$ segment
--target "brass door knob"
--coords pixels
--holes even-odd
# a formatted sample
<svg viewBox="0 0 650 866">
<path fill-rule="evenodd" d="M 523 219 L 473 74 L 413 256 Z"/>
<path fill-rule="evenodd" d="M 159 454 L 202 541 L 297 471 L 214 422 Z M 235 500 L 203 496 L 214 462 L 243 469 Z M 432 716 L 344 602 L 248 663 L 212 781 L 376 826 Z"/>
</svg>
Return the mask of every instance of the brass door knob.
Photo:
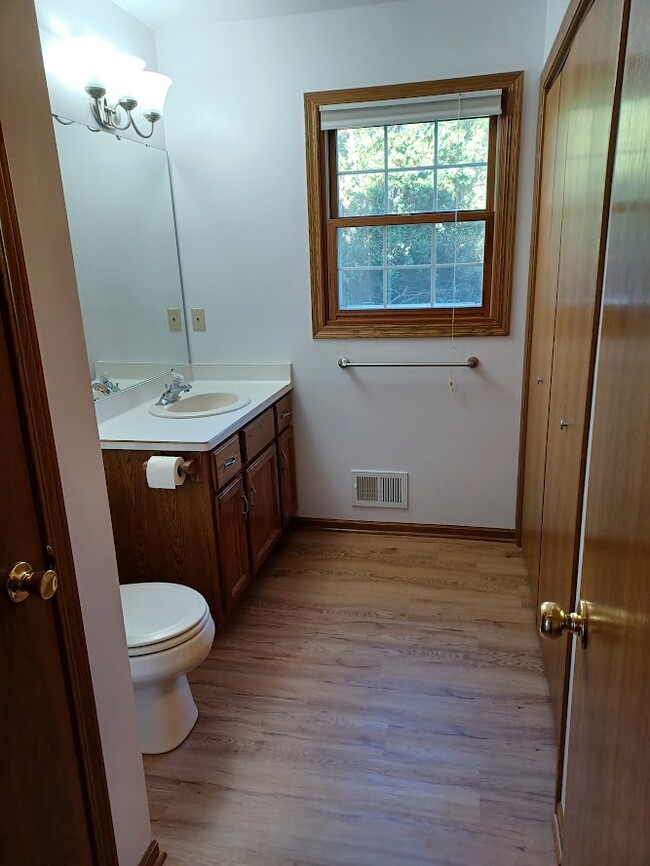
<svg viewBox="0 0 650 866">
<path fill-rule="evenodd" d="M 558 639 L 566 630 L 579 637 L 584 648 L 587 642 L 587 627 L 588 623 L 587 606 L 584 601 L 579 601 L 577 612 L 566 614 L 556 602 L 543 602 L 540 606 L 540 623 L 539 628 L 541 636 L 546 639 L 553 640 Z"/>
<path fill-rule="evenodd" d="M 51 599 L 58 589 L 58 579 L 55 571 L 49 570 L 35 572 L 27 562 L 17 562 L 9 572 L 6 584 L 6 589 L 11 600 L 17 603 L 24 601 L 30 595 L 34 595 L 46 600 Z"/>
</svg>

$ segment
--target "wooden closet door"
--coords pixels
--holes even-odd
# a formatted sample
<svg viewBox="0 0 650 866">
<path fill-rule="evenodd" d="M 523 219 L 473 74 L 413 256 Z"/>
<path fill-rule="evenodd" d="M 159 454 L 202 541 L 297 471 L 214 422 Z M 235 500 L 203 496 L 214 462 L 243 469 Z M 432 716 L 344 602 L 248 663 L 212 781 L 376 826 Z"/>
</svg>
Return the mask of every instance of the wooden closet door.
<svg viewBox="0 0 650 866">
<path fill-rule="evenodd" d="M 526 421 L 526 435 L 524 465 L 524 494 L 522 512 L 522 545 L 529 575 L 533 602 L 537 604 L 548 425 L 552 361 L 553 353 L 566 152 L 566 115 L 560 125 L 560 107 L 562 80 L 561 74 L 555 81 L 546 96 L 542 154 L 534 296 Z"/>
<path fill-rule="evenodd" d="M 620 127 L 613 183 L 594 412 L 580 593 L 589 608 L 588 645 L 576 646 L 568 749 L 563 850 L 565 866 L 648 866 L 650 858 L 650 543 L 650 243 L 650 115 L 646 107 L 650 89 L 650 3 L 633 0 L 620 117 Z"/>
<path fill-rule="evenodd" d="M 551 386 L 539 588 L 539 601 L 556 600 L 566 611 L 573 609 L 588 422 L 595 342 L 605 246 L 608 187 L 611 179 L 612 129 L 624 0 L 596 0 L 577 34 L 562 73 L 561 124 L 566 117 L 567 143 L 555 333 Z M 563 728 L 568 670 L 568 641 L 542 642 L 558 736 Z"/>
</svg>

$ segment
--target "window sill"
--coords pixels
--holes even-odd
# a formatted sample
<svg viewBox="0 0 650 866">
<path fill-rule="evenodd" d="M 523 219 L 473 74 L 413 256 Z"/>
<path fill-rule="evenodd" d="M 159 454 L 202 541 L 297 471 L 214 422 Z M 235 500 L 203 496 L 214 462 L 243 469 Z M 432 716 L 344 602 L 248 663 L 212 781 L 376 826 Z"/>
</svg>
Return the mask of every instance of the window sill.
<svg viewBox="0 0 650 866">
<path fill-rule="evenodd" d="M 314 323 L 313 332 L 314 339 L 372 339 L 450 337 L 451 329 L 449 322 L 431 323 L 433 322 L 394 324 L 380 323 L 374 324 L 370 322 L 333 321 L 320 325 Z M 510 328 L 505 324 L 487 318 L 477 322 L 455 321 L 453 331 L 455 337 L 507 336 Z"/>
</svg>

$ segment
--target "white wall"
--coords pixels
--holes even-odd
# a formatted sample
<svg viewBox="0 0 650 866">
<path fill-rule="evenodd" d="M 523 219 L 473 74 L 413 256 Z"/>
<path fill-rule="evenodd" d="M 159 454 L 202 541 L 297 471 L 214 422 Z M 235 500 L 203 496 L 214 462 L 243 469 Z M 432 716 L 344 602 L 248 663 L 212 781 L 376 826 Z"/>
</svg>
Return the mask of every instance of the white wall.
<svg viewBox="0 0 650 866">
<path fill-rule="evenodd" d="M 547 9 L 544 57 L 548 56 L 565 14 L 571 0 L 547 0 Z"/>
<path fill-rule="evenodd" d="M 4 0 L 0 5 L 0 118 L 7 151 L 53 425 L 67 517 L 70 532 L 103 747 L 109 791 L 121 866 L 137 866 L 151 838 L 145 785 L 136 724 L 135 709 L 122 618 L 109 510 L 92 400 L 88 387 L 82 326 L 43 67 L 33 4 L 24 0 Z"/>
<path fill-rule="evenodd" d="M 514 527 L 521 380 L 535 134 L 536 97 L 543 54 L 546 5 L 538 0 L 454 0 L 408 0 L 386 4 L 285 17 L 233 22 L 190 21 L 190 15 L 156 31 L 158 62 L 175 80 L 166 108 L 166 135 L 170 155 L 187 305 L 206 307 L 208 331 L 190 336 L 193 361 L 293 361 L 297 404 L 296 420 L 300 515 L 504 527 Z M 524 127 L 511 337 L 448 340 L 314 341 L 311 334 L 303 111 L 303 91 L 403 82 L 513 70 L 526 70 Z M 405 511 L 351 508 L 349 471 L 353 468 L 409 470 L 411 507 Z M 362 370 L 342 372 L 336 365 L 337 357 L 380 359 L 465 358 L 474 353 L 482 360 L 478 372 L 459 370 L 454 394 L 449 393 L 447 371 Z"/>
</svg>

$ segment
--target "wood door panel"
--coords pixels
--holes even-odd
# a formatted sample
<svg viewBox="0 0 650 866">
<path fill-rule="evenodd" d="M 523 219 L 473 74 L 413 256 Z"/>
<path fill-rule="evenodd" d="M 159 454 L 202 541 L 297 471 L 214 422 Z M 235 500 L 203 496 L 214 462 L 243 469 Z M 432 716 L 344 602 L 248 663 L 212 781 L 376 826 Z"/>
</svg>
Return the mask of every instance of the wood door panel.
<svg viewBox="0 0 650 866">
<path fill-rule="evenodd" d="M 257 572 L 280 536 L 282 527 L 280 505 L 277 464 L 275 444 L 273 444 L 247 469 L 245 477 L 246 491 L 250 506 L 249 521 L 249 536 L 251 555 L 251 566 L 253 573 Z"/>
<path fill-rule="evenodd" d="M 526 424 L 526 440 L 524 470 L 524 495 L 522 513 L 522 545 L 530 580 L 533 603 L 537 605 L 548 426 L 552 361 L 554 340 L 565 165 L 566 159 L 566 118 L 560 125 L 560 104 L 562 79 L 559 75 L 546 97 L 540 190 L 534 297 Z"/>
<path fill-rule="evenodd" d="M 250 571 L 246 524 L 246 518 L 249 508 L 244 493 L 244 486 L 242 478 L 238 477 L 217 497 L 217 524 L 218 542 L 221 570 L 221 582 L 224 604 L 228 613 L 232 610 L 239 596 L 245 588 L 250 578 Z"/>
<path fill-rule="evenodd" d="M 278 435 L 284 431 L 292 422 L 292 395 L 290 392 L 280 399 L 274 406 L 275 416 L 276 431 Z"/>
<path fill-rule="evenodd" d="M 34 569 L 43 569 L 44 544 L 36 508 L 24 438 L 25 430 L 14 388 L 3 320 L 0 315 L 0 392 L 2 396 L 2 421 L 0 425 L 0 452 L 11 457 L 11 471 L 4 474 L 0 499 L 0 643 L 0 737 L 3 744 L 0 778 L 0 860 L 9 864 L 33 864 L 57 861 L 90 866 L 95 862 L 92 852 L 66 681 L 57 631 L 57 595 L 49 603 L 33 596 L 18 604 L 11 602 L 4 587 L 8 570 L 18 561 L 27 560 Z"/>
<path fill-rule="evenodd" d="M 567 140 L 560 257 L 548 431 L 539 588 L 539 601 L 553 600 L 569 611 L 574 601 L 578 533 L 580 524 L 586 438 L 606 224 L 604 205 L 611 168 L 611 132 L 624 0 L 597 0 L 581 25 L 562 73 L 560 116 L 567 119 Z M 567 683 L 567 641 L 542 642 L 558 736 L 562 735 Z"/>
<path fill-rule="evenodd" d="M 283 528 L 286 528 L 297 511 L 297 499 L 296 476 L 293 429 L 290 425 L 278 438 L 278 453 Z"/>
<path fill-rule="evenodd" d="M 250 463 L 268 444 L 272 442 L 275 436 L 275 429 L 274 410 L 272 406 L 247 425 L 241 432 L 242 448 L 245 463 Z"/>
<path fill-rule="evenodd" d="M 242 466 L 239 439 L 239 435 L 237 433 L 213 452 L 213 466 L 215 474 L 216 484 L 215 490 L 220 490 L 224 487 L 236 476 L 241 472 Z"/>
<path fill-rule="evenodd" d="M 650 86 L 650 5 L 632 1 L 612 196 L 594 410 L 593 429 L 585 521 L 585 538 L 580 594 L 589 606 L 589 632 L 586 650 L 576 648 L 566 786 L 564 854 L 566 866 L 646 866 L 650 861 L 650 488 L 650 202 L 650 116 L 646 108 Z"/>
</svg>

